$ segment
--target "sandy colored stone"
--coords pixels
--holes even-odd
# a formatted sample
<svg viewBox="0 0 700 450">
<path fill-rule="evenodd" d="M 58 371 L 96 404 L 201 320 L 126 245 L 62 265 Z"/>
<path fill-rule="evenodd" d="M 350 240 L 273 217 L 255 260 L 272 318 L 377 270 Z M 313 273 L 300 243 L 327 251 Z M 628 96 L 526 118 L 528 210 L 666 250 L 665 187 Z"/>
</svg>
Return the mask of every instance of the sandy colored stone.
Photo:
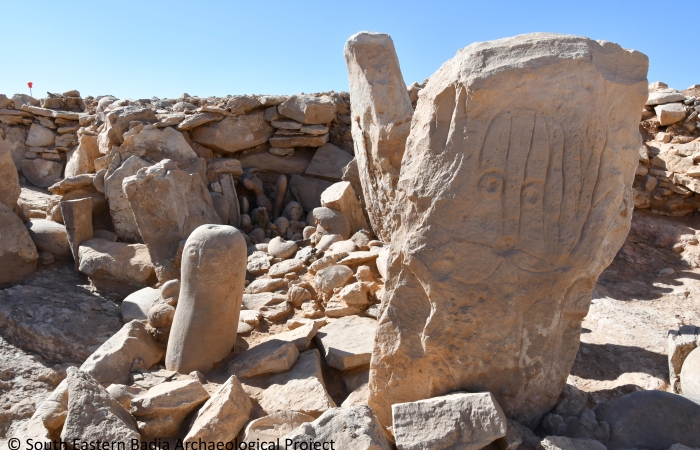
<svg viewBox="0 0 700 450">
<path fill-rule="evenodd" d="M 35 122 L 30 127 L 26 142 L 25 144 L 30 147 L 46 147 L 53 146 L 56 138 L 56 133 L 45 127 Z"/>
<path fill-rule="evenodd" d="M 132 366 L 136 360 L 140 360 L 143 368 L 147 369 L 161 361 L 164 355 L 165 349 L 153 339 L 147 329 L 145 321 L 133 320 L 126 324 L 103 344 L 91 355 L 86 360 L 80 367 L 81 371 L 88 373 L 100 383 L 106 386 L 113 383 L 128 384 Z"/>
<path fill-rule="evenodd" d="M 347 316 L 331 322 L 319 330 L 314 339 L 318 347 L 323 353 L 327 362 L 330 366 L 340 370 L 347 370 L 367 366 L 371 357 L 377 323 L 374 319 L 356 316 Z"/>
<path fill-rule="evenodd" d="M 591 439 L 578 439 L 561 436 L 547 436 L 541 441 L 540 445 L 543 450 L 605 450 L 607 447 L 598 441 Z"/>
<path fill-rule="evenodd" d="M 372 361 L 369 403 L 384 425 L 390 424 L 390 405 L 443 395 L 458 390 L 489 390 L 508 416 L 531 427 L 553 406 L 567 378 L 577 352 L 582 320 L 587 313 L 595 280 L 616 254 L 629 230 L 633 207 L 631 185 L 639 157 L 638 115 L 646 99 L 648 58 L 639 52 L 622 49 L 616 44 L 572 36 L 538 33 L 470 45 L 431 76 L 418 102 L 407 144 L 396 194 L 396 214 L 402 218 L 392 238 L 386 289 Z"/>
<path fill-rule="evenodd" d="M 318 148 L 305 172 L 306 175 L 315 176 L 330 180 L 337 181 L 342 180 L 343 168 L 354 158 L 351 154 L 330 143 L 327 143 Z"/>
<path fill-rule="evenodd" d="M 189 236 L 185 244 L 182 258 L 181 285 L 178 303 L 169 338 L 166 359 L 166 368 L 186 374 L 196 369 L 206 374 L 215 363 L 225 358 L 232 350 L 235 342 L 243 292 L 245 286 L 246 260 L 246 245 L 242 233 L 233 227 L 224 225 L 201 225 Z"/>
<path fill-rule="evenodd" d="M 341 288 L 345 286 L 353 275 L 353 270 L 343 265 L 333 265 L 317 272 L 314 278 L 314 282 L 318 291 L 327 294 L 331 292 L 336 288 Z"/>
<path fill-rule="evenodd" d="M 132 399 L 130 410 L 132 414 L 136 419 L 141 436 L 163 438 L 172 437 L 177 433 L 186 416 L 195 409 L 203 404 L 211 397 L 199 380 L 191 379 L 161 383 L 151 388 L 144 394 Z"/>
<path fill-rule="evenodd" d="M 675 89 L 661 88 L 663 89 L 650 90 L 645 106 L 652 106 L 675 102 L 681 102 L 685 100 L 685 96 L 681 93 Z"/>
<path fill-rule="evenodd" d="M 9 208 L 4 203 L 0 203 L 0 268 L 0 285 L 9 284 L 14 284 L 35 271 L 39 255 L 35 245 L 27 229 L 20 218 Z"/>
<path fill-rule="evenodd" d="M 321 204 L 325 207 L 339 211 L 349 221 L 351 233 L 355 233 L 362 229 L 369 230 L 369 226 L 364 216 L 363 209 L 350 182 L 342 181 L 332 185 L 321 194 Z"/>
<path fill-rule="evenodd" d="M 310 322 L 289 330 L 290 331 L 283 332 L 273 335 L 272 339 L 289 342 L 295 345 L 300 353 L 308 349 L 311 341 L 317 333 L 322 324 L 317 321 L 310 321 Z"/>
<path fill-rule="evenodd" d="M 65 225 L 67 240 L 71 252 L 75 262 L 75 270 L 78 271 L 79 265 L 79 246 L 85 241 L 93 238 L 93 215 L 92 198 L 84 198 L 82 199 L 62 201 L 60 206 Z"/>
<path fill-rule="evenodd" d="M 149 310 L 153 304 L 160 296 L 160 290 L 149 287 L 144 288 L 136 291 L 125 298 L 120 305 L 122 318 L 125 323 L 127 323 L 133 320 L 147 320 Z"/>
<path fill-rule="evenodd" d="M 390 242 L 393 231 L 398 224 L 391 214 L 407 138 L 409 134 L 413 109 L 401 71 L 392 39 L 388 34 L 361 32 L 350 37 L 346 43 L 344 52 L 348 70 L 352 123 L 352 133 L 356 160 L 364 198 L 371 226 L 375 234 L 384 242 Z"/>
<path fill-rule="evenodd" d="M 184 440 L 185 443 L 199 442 L 200 439 L 209 442 L 232 442 L 248 420 L 252 407 L 251 400 L 236 377 L 232 375 L 211 397 L 196 414 Z"/>
<path fill-rule="evenodd" d="M 21 190 L 17 169 L 14 163 L 10 146 L 0 136 L 0 203 L 4 204 L 13 211 L 16 206 Z"/>
<path fill-rule="evenodd" d="M 170 127 L 160 129 L 150 125 L 140 128 L 136 128 L 124 133 L 124 140 L 121 146 L 122 151 L 133 154 L 150 161 L 158 161 L 162 159 L 169 159 L 184 164 L 190 163 L 198 157 L 181 133 Z"/>
<path fill-rule="evenodd" d="M 248 378 L 268 374 L 284 372 L 288 371 L 296 361 L 299 355 L 297 347 L 292 343 L 285 341 L 276 339 L 272 339 L 256 345 L 244 351 L 231 360 L 227 366 L 228 373 L 240 377 Z"/>
<path fill-rule="evenodd" d="M 297 250 L 297 244 L 293 241 L 287 241 L 282 238 L 278 236 L 272 239 L 269 243 L 267 252 L 272 256 L 276 258 L 288 258 L 292 257 Z"/>
<path fill-rule="evenodd" d="M 33 219 L 24 224 L 27 229 L 32 240 L 36 246 L 37 251 L 51 253 L 57 260 L 72 260 L 71 248 L 67 238 L 66 226 L 53 221 L 42 219 Z"/>
<path fill-rule="evenodd" d="M 245 292 L 247 294 L 256 294 L 266 292 L 273 292 L 280 289 L 287 290 L 288 282 L 284 279 L 274 278 L 276 279 L 264 278 L 258 278 L 252 282 L 246 287 Z"/>
<path fill-rule="evenodd" d="M 94 238 L 83 242 L 79 248 L 79 271 L 87 275 L 97 288 L 109 292 L 116 292 L 124 296 L 156 282 L 154 267 L 147 248 L 144 244 L 128 244 L 121 242 L 115 242 L 103 239 Z"/>
<path fill-rule="evenodd" d="M 304 423 L 315 421 L 313 417 L 303 413 L 292 411 L 278 411 L 267 416 L 256 419 L 247 424 L 243 441 L 248 442 L 277 442 L 277 439 L 282 438 Z"/>
<path fill-rule="evenodd" d="M 348 220 L 340 211 L 326 207 L 319 207 L 312 210 L 313 223 L 310 225 L 318 227 L 319 225 L 330 234 L 336 234 L 341 235 L 343 239 L 348 239 L 351 235 L 351 228 Z"/>
<path fill-rule="evenodd" d="M 670 103 L 657 106 L 654 109 L 659 120 L 659 125 L 664 126 L 669 125 L 680 121 L 686 118 L 686 112 L 683 104 L 679 103 Z"/>
<path fill-rule="evenodd" d="M 331 122 L 335 117 L 335 107 L 328 97 L 317 97 L 310 95 L 301 94 L 299 95 L 293 95 L 277 107 L 279 113 L 284 116 L 303 124 L 325 124 Z"/>
<path fill-rule="evenodd" d="M 112 398 L 106 390 L 90 375 L 71 366 L 67 371 L 68 403 L 68 411 L 61 435 L 61 439 L 67 443 L 66 445 L 69 450 L 73 450 L 73 440 L 92 442 L 93 441 L 113 442 L 117 445 L 123 445 L 127 448 L 131 447 L 132 441 L 140 442 L 140 436 L 133 419 L 122 405 Z"/>
<path fill-rule="evenodd" d="M 122 186 L 123 180 L 128 177 L 136 175 L 139 170 L 151 166 L 148 162 L 136 156 L 131 156 L 114 169 L 110 168 L 105 175 L 104 180 L 104 193 L 109 203 L 110 213 L 115 231 L 121 240 L 127 242 L 139 242 L 141 239 L 134 213 L 124 192 Z"/>
<path fill-rule="evenodd" d="M 225 153 L 233 153 L 265 143 L 272 136 L 274 129 L 263 117 L 264 111 L 258 111 L 248 114 L 228 117 L 218 122 L 198 127 L 194 130 L 193 135 L 194 141 L 214 150 Z"/>
<path fill-rule="evenodd" d="M 68 177 L 95 172 L 94 160 L 100 156 L 99 149 L 97 142 L 97 137 L 87 134 L 79 135 L 79 141 L 78 146 L 67 154 L 67 160 L 65 170 L 65 177 Z"/>
<path fill-rule="evenodd" d="M 328 142 L 329 137 L 328 133 L 320 136 L 303 135 L 297 136 L 284 136 L 276 135 L 269 140 L 271 146 L 277 148 L 311 147 L 320 147 L 324 145 Z"/>
<path fill-rule="evenodd" d="M 159 281 L 163 282 L 180 277 L 179 271 L 174 264 L 181 239 L 185 239 L 198 227 L 205 224 L 219 224 L 220 220 L 214 208 L 202 177 L 198 173 L 191 174 L 177 169 L 173 162 L 166 159 L 150 167 L 140 170 L 136 175 L 124 178 L 122 185 L 136 220 L 141 237 L 147 245 Z"/>
<path fill-rule="evenodd" d="M 304 423 L 295 430 L 284 437 L 281 441 L 283 446 L 287 443 L 316 441 L 317 442 L 327 442 L 334 441 L 334 448 L 354 450 L 388 450 L 392 448 L 387 440 L 380 424 L 370 408 L 366 405 L 358 405 L 348 408 L 335 408 L 327 411 L 314 421 L 309 423 Z"/>
<path fill-rule="evenodd" d="M 411 450 L 432 449 L 436 450 L 457 448 L 465 450 L 479 450 L 499 438 L 505 436 L 507 427 L 507 418 L 491 393 L 461 393 L 461 392 L 410 403 L 400 403 L 392 405 L 393 429 L 398 450 Z"/>
<path fill-rule="evenodd" d="M 48 187 L 55 183 L 60 179 L 63 166 L 61 163 L 40 158 L 35 159 L 26 159 L 22 160 L 21 165 L 22 173 L 30 183 L 38 187 Z"/>
<path fill-rule="evenodd" d="M 697 347 L 695 350 L 691 351 L 684 361 L 682 367 L 680 374 L 680 384 L 683 395 L 696 398 L 700 398 L 700 351 Z"/>
<path fill-rule="evenodd" d="M 297 259 L 289 259 L 272 265 L 267 273 L 270 277 L 275 278 L 280 278 L 289 273 L 297 273 L 301 272 L 304 268 L 303 262 Z"/>
<path fill-rule="evenodd" d="M 279 411 L 296 411 L 317 417 L 327 410 L 336 406 L 326 389 L 321 368 L 319 351 L 315 349 L 310 351 L 302 352 L 296 362 L 289 371 L 271 375 L 246 379 L 244 383 L 244 389 L 256 403 L 255 408 L 258 412 L 258 416 Z"/>
</svg>

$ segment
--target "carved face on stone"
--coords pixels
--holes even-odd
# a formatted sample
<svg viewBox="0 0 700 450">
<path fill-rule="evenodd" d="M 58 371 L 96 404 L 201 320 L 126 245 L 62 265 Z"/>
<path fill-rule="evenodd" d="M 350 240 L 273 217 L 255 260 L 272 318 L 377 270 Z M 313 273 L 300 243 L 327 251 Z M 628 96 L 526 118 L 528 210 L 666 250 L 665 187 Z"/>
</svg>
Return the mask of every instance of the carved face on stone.
<svg viewBox="0 0 700 450">
<path fill-rule="evenodd" d="M 297 221 L 301 219 L 303 215 L 303 210 L 300 204 L 294 201 L 292 201 L 286 205 L 283 211 L 283 216 L 287 217 L 291 221 Z"/>
</svg>

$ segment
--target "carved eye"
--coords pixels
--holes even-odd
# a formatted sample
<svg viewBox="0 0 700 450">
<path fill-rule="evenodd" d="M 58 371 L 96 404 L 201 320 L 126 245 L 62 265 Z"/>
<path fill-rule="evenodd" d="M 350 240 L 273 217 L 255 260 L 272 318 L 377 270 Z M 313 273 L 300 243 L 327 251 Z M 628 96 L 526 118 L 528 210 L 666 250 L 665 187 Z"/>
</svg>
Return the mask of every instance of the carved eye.
<svg viewBox="0 0 700 450">
<path fill-rule="evenodd" d="M 523 185 L 521 193 L 522 204 L 526 206 L 532 206 L 537 204 L 541 201 L 542 197 L 542 188 L 541 183 L 537 182 L 529 182 Z"/>
<path fill-rule="evenodd" d="M 496 195 L 502 191 L 503 183 L 503 177 L 500 173 L 496 172 L 489 172 L 484 174 L 479 181 L 479 190 L 484 194 L 490 196 Z"/>
<path fill-rule="evenodd" d="M 188 257 L 189 255 L 190 260 L 196 260 L 198 256 L 198 253 L 196 249 L 194 248 L 190 248 L 188 252 Z"/>
</svg>

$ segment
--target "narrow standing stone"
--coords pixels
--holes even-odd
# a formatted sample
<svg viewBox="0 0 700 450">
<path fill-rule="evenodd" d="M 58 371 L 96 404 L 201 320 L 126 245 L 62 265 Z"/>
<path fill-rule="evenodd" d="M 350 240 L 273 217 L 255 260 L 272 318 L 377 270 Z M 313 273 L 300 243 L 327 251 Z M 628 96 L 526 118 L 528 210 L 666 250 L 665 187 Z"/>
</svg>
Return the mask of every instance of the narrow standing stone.
<svg viewBox="0 0 700 450">
<path fill-rule="evenodd" d="M 60 206 L 63 217 L 69 244 L 75 261 L 74 266 L 76 272 L 78 272 L 79 264 L 79 248 L 80 244 L 89 239 L 93 239 L 92 210 L 92 198 L 84 198 L 84 199 L 61 201 Z"/>
</svg>

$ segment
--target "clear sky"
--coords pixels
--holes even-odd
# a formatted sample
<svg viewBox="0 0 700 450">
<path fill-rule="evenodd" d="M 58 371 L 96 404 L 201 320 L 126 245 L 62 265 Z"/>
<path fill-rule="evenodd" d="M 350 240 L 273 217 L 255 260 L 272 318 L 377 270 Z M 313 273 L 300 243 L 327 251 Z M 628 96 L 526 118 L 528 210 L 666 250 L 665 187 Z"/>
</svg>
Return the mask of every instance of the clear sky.
<svg viewBox="0 0 700 450">
<path fill-rule="evenodd" d="M 208 1 L 150 0 L 32 1 L 0 0 L 2 47 L 0 54 L 0 93 L 27 92 L 26 81 L 34 82 L 34 97 L 42 97 L 47 93 L 79 89 L 83 96 L 109 94 L 122 98 L 177 97 L 184 92 L 199 96 L 235 94 L 287 94 L 347 89 L 347 76 L 342 47 L 349 36 L 363 30 L 389 33 L 393 37 L 406 83 L 423 80 L 469 43 L 542 30 L 612 41 L 646 53 L 650 59 L 649 81 L 661 80 L 681 90 L 700 81 L 700 59 L 695 45 L 684 27 L 684 8 L 670 9 L 657 1 L 507 1 L 389 1 L 371 0 L 339 1 Z"/>
</svg>

